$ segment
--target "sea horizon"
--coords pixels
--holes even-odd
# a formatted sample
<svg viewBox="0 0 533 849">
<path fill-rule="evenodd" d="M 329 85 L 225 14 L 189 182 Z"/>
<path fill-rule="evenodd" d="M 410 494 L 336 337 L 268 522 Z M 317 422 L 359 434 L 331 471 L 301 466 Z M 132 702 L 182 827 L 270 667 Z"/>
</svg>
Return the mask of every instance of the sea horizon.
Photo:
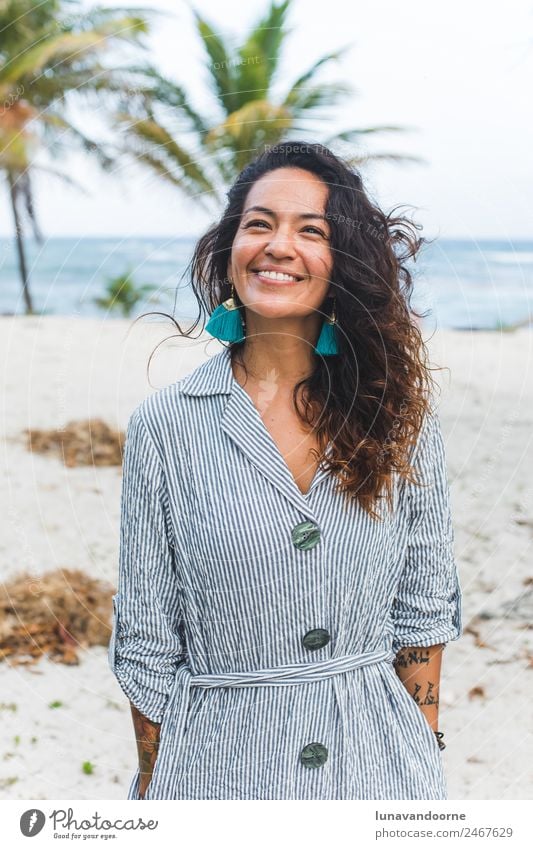
<svg viewBox="0 0 533 849">
<path fill-rule="evenodd" d="M 156 287 L 154 294 L 159 300 L 144 299 L 131 314 L 131 319 L 149 310 L 160 310 L 185 319 L 196 319 L 198 308 L 186 272 L 198 236 L 54 236 L 45 238 L 40 246 L 32 236 L 25 239 L 28 269 L 35 314 L 121 317 L 120 311 L 106 311 L 96 306 L 93 299 L 104 294 L 106 280 L 130 270 L 136 284 L 148 283 Z M 416 263 L 409 263 L 414 282 L 411 304 L 419 312 L 429 312 L 423 321 L 428 328 L 493 329 L 527 322 L 533 312 L 533 240 L 501 238 L 474 239 L 431 236 L 421 233 L 429 242 L 424 244 Z M 0 315 L 24 315 L 24 310 L 14 236 L 0 236 Z"/>
</svg>

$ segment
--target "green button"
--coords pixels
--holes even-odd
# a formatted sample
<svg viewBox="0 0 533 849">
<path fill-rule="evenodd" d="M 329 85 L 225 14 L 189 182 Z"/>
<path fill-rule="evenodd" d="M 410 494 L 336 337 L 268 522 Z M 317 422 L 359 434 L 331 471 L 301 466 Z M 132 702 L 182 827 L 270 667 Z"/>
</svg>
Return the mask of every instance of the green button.
<svg viewBox="0 0 533 849">
<path fill-rule="evenodd" d="M 291 534 L 293 543 L 299 550 L 307 550 L 316 546 L 320 539 L 320 530 L 315 524 L 309 521 L 306 521 L 294 527 Z"/>
<path fill-rule="evenodd" d="M 302 639 L 304 647 L 311 651 L 317 650 L 323 648 L 330 640 L 330 635 L 325 629 L 313 629 L 306 633 Z"/>
<path fill-rule="evenodd" d="M 301 762 L 305 767 L 314 768 L 322 766 L 326 761 L 328 757 L 328 751 L 325 746 L 320 743 L 315 742 L 305 746 L 302 751 L 300 757 Z"/>
</svg>

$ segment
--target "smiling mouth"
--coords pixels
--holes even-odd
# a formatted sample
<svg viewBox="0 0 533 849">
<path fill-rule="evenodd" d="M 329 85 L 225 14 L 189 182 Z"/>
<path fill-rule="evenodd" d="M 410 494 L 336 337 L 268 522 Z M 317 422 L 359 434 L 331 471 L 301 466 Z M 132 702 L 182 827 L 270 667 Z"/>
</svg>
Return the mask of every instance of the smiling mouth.
<svg viewBox="0 0 533 849">
<path fill-rule="evenodd" d="M 303 277 L 285 273 L 254 269 L 251 272 L 261 279 L 265 281 L 277 283 L 296 283 L 300 282 L 304 279 Z"/>
</svg>

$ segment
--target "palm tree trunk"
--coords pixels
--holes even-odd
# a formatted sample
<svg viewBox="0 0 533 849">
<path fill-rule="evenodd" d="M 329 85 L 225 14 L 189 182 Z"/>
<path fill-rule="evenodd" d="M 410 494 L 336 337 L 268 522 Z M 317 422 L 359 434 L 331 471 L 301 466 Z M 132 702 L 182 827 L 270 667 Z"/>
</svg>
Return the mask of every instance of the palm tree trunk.
<svg viewBox="0 0 533 849">
<path fill-rule="evenodd" d="M 26 314 L 33 315 L 33 305 L 29 287 L 29 282 L 25 254 L 22 226 L 20 220 L 18 212 L 16 190 L 12 172 L 8 172 L 8 179 L 10 190 L 10 195 L 15 227 L 15 234 L 17 247 L 19 271 L 21 278 L 24 298 L 26 309 Z"/>
</svg>

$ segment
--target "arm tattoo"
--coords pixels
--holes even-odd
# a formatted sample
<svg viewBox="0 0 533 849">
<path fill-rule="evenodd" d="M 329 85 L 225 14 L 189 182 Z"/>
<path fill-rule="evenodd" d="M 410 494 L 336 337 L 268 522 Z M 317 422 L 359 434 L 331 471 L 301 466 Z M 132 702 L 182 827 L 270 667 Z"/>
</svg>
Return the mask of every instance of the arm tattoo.
<svg viewBox="0 0 533 849">
<path fill-rule="evenodd" d="M 430 704 L 438 706 L 439 702 L 438 697 L 432 692 L 435 685 L 431 682 L 427 682 L 428 686 L 427 692 L 425 697 L 422 702 L 419 696 L 419 692 L 421 689 L 421 685 L 415 683 L 415 688 L 413 694 L 412 694 L 415 701 L 418 705 L 430 705 Z"/>
<path fill-rule="evenodd" d="M 150 777 L 153 771 L 158 752 L 159 742 L 160 724 L 154 723 L 141 714 L 133 704 L 130 704 L 134 727 L 138 754 L 139 768 L 142 778 Z"/>
<path fill-rule="evenodd" d="M 396 666 L 404 668 L 414 665 L 429 663 L 429 651 L 422 649 L 411 649 L 403 649 L 398 652 L 394 662 Z"/>
</svg>

